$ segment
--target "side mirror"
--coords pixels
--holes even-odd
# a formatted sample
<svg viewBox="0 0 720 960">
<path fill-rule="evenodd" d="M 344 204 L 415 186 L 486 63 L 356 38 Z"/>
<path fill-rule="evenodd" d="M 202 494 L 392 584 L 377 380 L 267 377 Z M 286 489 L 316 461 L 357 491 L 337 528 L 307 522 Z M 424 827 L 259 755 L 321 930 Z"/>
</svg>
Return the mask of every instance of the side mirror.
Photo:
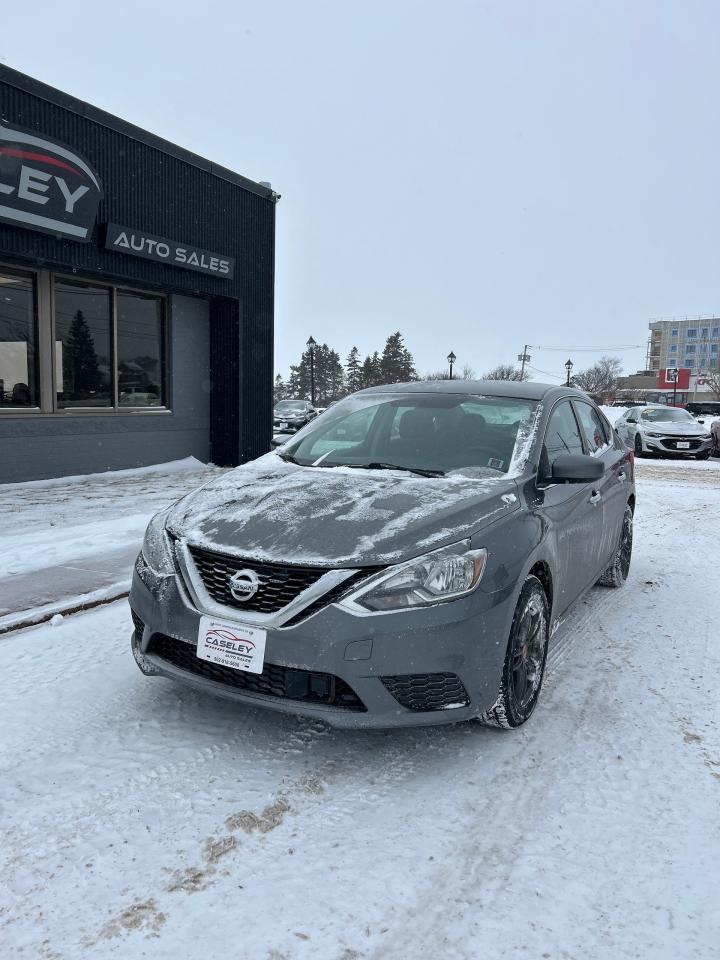
<svg viewBox="0 0 720 960">
<path fill-rule="evenodd" d="M 552 466 L 552 481 L 560 483 L 585 483 L 600 479 L 604 475 L 605 466 L 602 460 L 586 455 L 578 455 L 566 454 L 557 457 Z"/>
</svg>

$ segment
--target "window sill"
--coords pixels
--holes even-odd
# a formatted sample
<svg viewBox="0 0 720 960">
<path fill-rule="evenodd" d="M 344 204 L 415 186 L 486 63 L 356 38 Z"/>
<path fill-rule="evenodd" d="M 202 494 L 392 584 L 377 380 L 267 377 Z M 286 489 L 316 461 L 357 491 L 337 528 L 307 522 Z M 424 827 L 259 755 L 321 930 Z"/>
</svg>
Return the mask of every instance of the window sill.
<svg viewBox="0 0 720 960">
<path fill-rule="evenodd" d="M 75 408 L 44 412 L 37 408 L 25 409 L 21 408 L 7 409 L 0 410 L 0 419 L 7 418 L 63 418 L 75 416 L 86 417 L 118 417 L 137 416 L 160 415 L 165 416 L 174 413 L 171 409 L 163 407 L 150 407 L 146 408 Z"/>
</svg>

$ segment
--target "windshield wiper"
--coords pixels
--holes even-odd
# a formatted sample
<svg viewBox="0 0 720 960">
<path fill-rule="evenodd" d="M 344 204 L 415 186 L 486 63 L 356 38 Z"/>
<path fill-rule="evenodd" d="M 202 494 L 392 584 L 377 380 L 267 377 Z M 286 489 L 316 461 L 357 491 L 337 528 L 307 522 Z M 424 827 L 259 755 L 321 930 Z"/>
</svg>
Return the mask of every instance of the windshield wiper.
<svg viewBox="0 0 720 960">
<path fill-rule="evenodd" d="M 396 470 L 413 473 L 413 474 L 425 477 L 436 477 L 445 475 L 443 471 L 408 467 L 385 462 L 376 462 L 378 461 L 365 464 L 351 465 L 347 466 L 355 466 L 362 469 L 381 469 Z"/>
<path fill-rule="evenodd" d="M 291 454 L 277 452 L 277 455 L 283 460 L 294 464 L 298 464 L 298 462 Z"/>
</svg>

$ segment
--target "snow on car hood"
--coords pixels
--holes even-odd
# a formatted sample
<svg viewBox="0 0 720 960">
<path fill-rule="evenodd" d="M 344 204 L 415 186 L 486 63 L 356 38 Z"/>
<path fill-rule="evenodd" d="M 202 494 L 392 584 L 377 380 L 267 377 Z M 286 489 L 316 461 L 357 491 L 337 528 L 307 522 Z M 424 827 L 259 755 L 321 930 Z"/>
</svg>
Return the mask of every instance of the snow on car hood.
<svg viewBox="0 0 720 960">
<path fill-rule="evenodd" d="M 506 477 L 473 477 L 462 475 L 428 478 L 395 471 L 348 468 L 313 468 L 294 465 L 271 453 L 253 462 L 234 469 L 183 498 L 168 512 L 168 530 L 192 544 L 252 559 L 286 563 L 331 566 L 362 566 L 397 562 L 466 537 L 519 506 L 514 479 Z"/>
<path fill-rule="evenodd" d="M 641 429 L 647 432 L 663 433 L 672 435 L 693 436 L 702 436 L 708 432 L 707 428 L 697 423 L 692 422 L 662 421 L 653 422 L 649 421 L 640 421 Z"/>
</svg>

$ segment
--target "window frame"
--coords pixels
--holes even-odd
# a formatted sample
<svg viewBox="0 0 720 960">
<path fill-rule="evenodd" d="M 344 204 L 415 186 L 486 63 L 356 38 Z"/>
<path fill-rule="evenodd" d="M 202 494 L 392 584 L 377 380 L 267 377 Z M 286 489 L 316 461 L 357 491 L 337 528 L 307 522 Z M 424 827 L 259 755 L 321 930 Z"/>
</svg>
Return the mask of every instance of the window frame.
<svg viewBox="0 0 720 960">
<path fill-rule="evenodd" d="M 603 415 L 601 411 L 591 403 L 585 400 L 573 398 L 572 403 L 576 413 L 576 419 L 581 429 L 581 438 L 583 439 L 584 451 L 586 455 L 594 457 L 599 457 L 604 455 L 608 450 L 613 448 L 614 444 L 614 432 L 609 422 Z M 594 451 L 590 451 L 590 443 L 581 418 L 580 412 L 582 405 L 589 407 L 597 415 L 605 437 L 605 445 L 600 447 Z"/>
<path fill-rule="evenodd" d="M 0 407 L 0 416 L 25 416 L 42 413 L 43 375 L 43 345 L 41 327 L 40 304 L 40 287 L 38 271 L 20 266 L 0 262 L 0 272 L 6 272 L 10 275 L 16 275 L 20 277 L 30 279 L 33 287 L 34 303 L 34 325 L 36 361 L 35 375 L 37 382 L 36 398 L 37 402 L 31 405 Z"/>
<path fill-rule="evenodd" d="M 161 291 L 70 273 L 65 270 L 53 270 L 0 261 L 0 270 L 32 276 L 35 288 L 38 367 L 39 404 L 31 407 L 14 407 L 0 408 L 0 418 L 28 417 L 33 418 L 64 417 L 112 417 L 173 415 L 171 356 L 171 314 L 168 294 Z M 110 343 L 113 368 L 112 405 L 104 407 L 59 407 L 57 399 L 57 367 L 56 348 L 55 279 L 106 288 L 110 291 L 111 327 Z M 119 406 L 119 380 L 117 366 L 117 293 L 128 293 L 157 298 L 161 302 L 160 379 L 163 403 L 156 406 Z"/>
</svg>

